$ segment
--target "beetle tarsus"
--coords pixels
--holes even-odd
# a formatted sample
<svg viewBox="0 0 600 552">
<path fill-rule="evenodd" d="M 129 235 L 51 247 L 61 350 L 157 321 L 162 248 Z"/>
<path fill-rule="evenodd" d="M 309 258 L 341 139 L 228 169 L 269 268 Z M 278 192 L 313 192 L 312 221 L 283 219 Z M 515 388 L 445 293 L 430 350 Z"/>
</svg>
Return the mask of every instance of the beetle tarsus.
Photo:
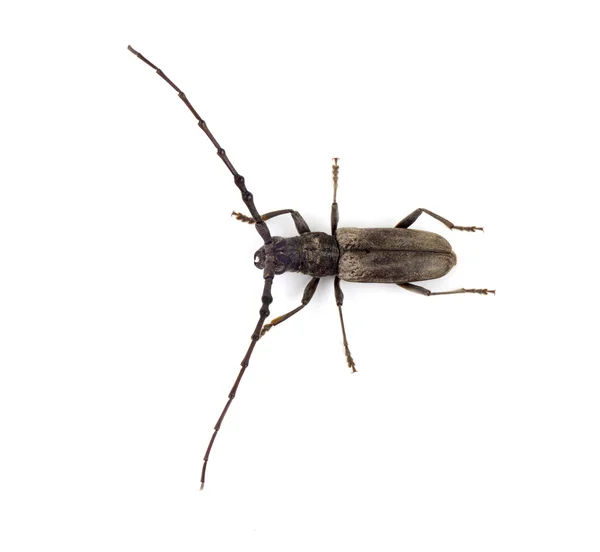
<svg viewBox="0 0 600 552">
<path fill-rule="evenodd" d="M 355 363 L 347 346 L 346 347 L 346 358 L 348 366 L 351 370 L 352 372 L 350 373 L 356 373 L 357 371 L 355 367 Z"/>
<path fill-rule="evenodd" d="M 260 335 L 260 337 L 263 337 L 273 326 L 273 324 L 265 324 L 262 329 Z"/>
<path fill-rule="evenodd" d="M 480 289 L 463 289 L 456 292 L 461 293 L 473 293 L 482 295 L 486 295 L 490 294 L 495 295 L 496 290 Z"/>
<path fill-rule="evenodd" d="M 254 219 L 243 214 L 238 212 L 232 211 L 231 216 L 235 216 L 236 219 L 243 222 L 250 224 L 255 224 L 255 220 Z"/>
<path fill-rule="evenodd" d="M 453 225 L 452 230 L 457 230 L 469 232 L 474 232 L 478 230 L 482 231 L 483 233 L 484 229 L 483 227 L 468 226 L 470 227 L 458 226 L 454 226 Z"/>
</svg>

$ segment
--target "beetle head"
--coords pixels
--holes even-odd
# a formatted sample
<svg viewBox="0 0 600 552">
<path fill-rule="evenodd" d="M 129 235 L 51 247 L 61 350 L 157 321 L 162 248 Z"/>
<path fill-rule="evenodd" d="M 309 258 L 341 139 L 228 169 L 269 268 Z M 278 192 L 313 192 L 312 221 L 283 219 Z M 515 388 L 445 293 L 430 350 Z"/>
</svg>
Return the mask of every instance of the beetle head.
<svg viewBox="0 0 600 552">
<path fill-rule="evenodd" d="M 274 235 L 273 240 L 274 264 L 274 270 L 276 275 L 283 274 L 288 268 L 289 262 L 287 256 L 284 251 L 286 239 Z M 257 268 L 261 270 L 265 268 L 266 257 L 265 246 L 263 246 L 254 253 L 254 263 Z"/>
</svg>

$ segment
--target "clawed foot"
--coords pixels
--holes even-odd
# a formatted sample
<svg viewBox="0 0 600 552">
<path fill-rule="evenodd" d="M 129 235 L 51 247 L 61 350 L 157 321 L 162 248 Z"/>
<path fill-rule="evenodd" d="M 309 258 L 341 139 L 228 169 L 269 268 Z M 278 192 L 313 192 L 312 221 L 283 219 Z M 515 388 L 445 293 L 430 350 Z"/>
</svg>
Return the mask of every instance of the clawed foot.
<svg viewBox="0 0 600 552">
<path fill-rule="evenodd" d="M 243 222 L 250 224 L 254 224 L 255 220 L 251 217 L 245 215 L 241 213 L 233 211 L 230 216 L 235 216 L 236 219 Z"/>
<path fill-rule="evenodd" d="M 467 226 L 469 227 L 459 226 L 452 226 L 452 230 L 457 230 L 469 232 L 474 232 L 478 230 L 482 231 L 483 233 L 484 229 L 483 227 Z"/>
<path fill-rule="evenodd" d="M 479 289 L 465 289 L 464 292 L 467 293 L 474 293 L 483 295 L 487 295 L 490 294 L 495 295 L 496 291 L 497 290 Z"/>
<path fill-rule="evenodd" d="M 349 350 L 346 346 L 345 348 L 346 358 L 348 366 L 351 369 L 352 373 L 356 373 L 357 371 L 355 367 L 355 363 Z"/>
<path fill-rule="evenodd" d="M 273 324 L 265 324 L 262 329 L 260 335 L 261 339 L 273 326 Z"/>
</svg>

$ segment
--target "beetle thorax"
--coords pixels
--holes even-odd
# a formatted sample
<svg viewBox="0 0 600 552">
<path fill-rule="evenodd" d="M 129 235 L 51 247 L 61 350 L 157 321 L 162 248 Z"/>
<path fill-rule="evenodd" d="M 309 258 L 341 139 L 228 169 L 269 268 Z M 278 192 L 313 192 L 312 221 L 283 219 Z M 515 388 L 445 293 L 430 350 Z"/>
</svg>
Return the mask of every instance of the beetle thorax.
<svg viewBox="0 0 600 552">
<path fill-rule="evenodd" d="M 282 274 L 286 272 L 300 272 L 315 277 L 331 276 L 336 274 L 339 255 L 336 239 L 332 236 L 321 232 L 308 232 L 295 237 L 285 238 L 277 236 L 273 237 L 273 249 L 275 274 Z M 264 269 L 266 258 L 264 245 L 255 254 L 254 263 L 257 268 Z"/>
</svg>

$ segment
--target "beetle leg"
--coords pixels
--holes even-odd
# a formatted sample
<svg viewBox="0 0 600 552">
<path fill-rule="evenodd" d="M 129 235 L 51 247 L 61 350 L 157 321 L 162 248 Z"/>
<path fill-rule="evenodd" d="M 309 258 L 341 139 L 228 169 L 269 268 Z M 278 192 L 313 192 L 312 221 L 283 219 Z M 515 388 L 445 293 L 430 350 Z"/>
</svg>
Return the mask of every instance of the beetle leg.
<svg viewBox="0 0 600 552">
<path fill-rule="evenodd" d="M 470 293 L 485 295 L 491 294 L 495 295 L 495 290 L 481 289 L 467 289 L 463 288 L 455 290 L 440 292 L 433 292 L 423 287 L 414 284 L 408 283 L 397 283 L 397 285 L 409 291 L 417 293 L 424 296 L 443 295 L 455 294 Z"/>
<path fill-rule="evenodd" d="M 285 314 L 274 319 L 269 323 L 264 325 L 261 332 L 260 337 L 264 336 L 265 333 L 275 326 L 286 320 L 304 308 L 309 303 L 313 296 L 320 280 L 319 278 L 313 277 L 305 288 L 302 300 L 300 306 Z"/>
<path fill-rule="evenodd" d="M 335 293 L 336 303 L 338 307 L 342 331 L 344 348 L 347 362 L 348 366 L 352 371 L 353 373 L 357 371 L 355 367 L 355 363 L 353 359 L 348 345 L 342 311 L 344 296 L 340 286 L 340 278 L 336 276 L 334 282 L 334 287 Z"/>
<path fill-rule="evenodd" d="M 331 214 L 331 232 L 333 236 L 336 232 L 339 220 L 339 214 L 337 200 L 338 175 L 339 171 L 339 166 L 338 164 L 339 158 L 333 158 L 332 173 L 334 188 L 333 200 Z"/>
<path fill-rule="evenodd" d="M 289 214 L 291 215 L 297 230 L 299 234 L 310 232 L 310 228 L 302 216 L 297 211 L 290 209 L 285 209 L 271 212 L 261 215 L 261 219 L 265 221 L 284 214 Z M 236 219 L 249 224 L 255 224 L 255 221 L 252 217 L 233 211 L 232 214 Z"/>
<path fill-rule="evenodd" d="M 467 226 L 457 226 L 448 220 L 426 209 L 420 208 L 414 211 L 397 224 L 394 228 L 408 228 L 417 220 L 422 213 L 425 213 L 444 224 L 450 229 L 472 232 L 479 230 L 483 231 L 483 227 Z"/>
</svg>

